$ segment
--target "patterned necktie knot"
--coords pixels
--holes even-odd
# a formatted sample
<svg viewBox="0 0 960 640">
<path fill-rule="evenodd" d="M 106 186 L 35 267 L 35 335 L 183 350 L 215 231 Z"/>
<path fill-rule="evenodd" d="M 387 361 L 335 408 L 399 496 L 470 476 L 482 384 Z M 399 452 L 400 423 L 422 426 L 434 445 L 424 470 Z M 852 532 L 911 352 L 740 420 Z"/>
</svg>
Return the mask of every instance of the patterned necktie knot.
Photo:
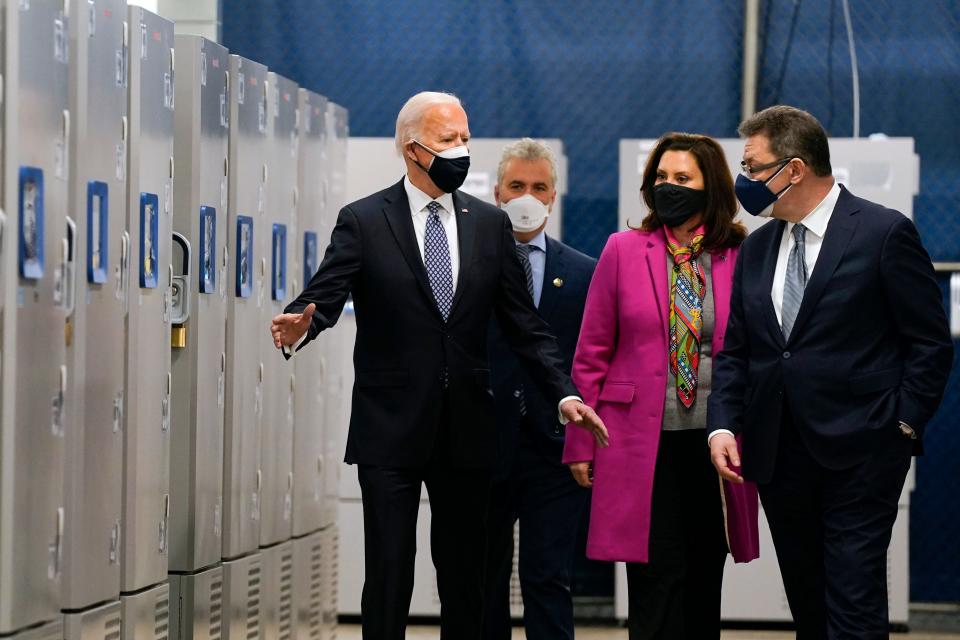
<svg viewBox="0 0 960 640">
<path fill-rule="evenodd" d="M 435 201 L 430 201 L 426 206 L 426 207 L 431 215 L 437 215 L 438 217 L 439 211 L 443 208 L 439 203 Z"/>
<path fill-rule="evenodd" d="M 806 227 L 802 224 L 796 224 L 792 230 L 792 234 L 796 243 L 802 245 L 803 245 L 805 241 L 805 237 Z"/>
<path fill-rule="evenodd" d="M 673 259 L 676 266 L 692 261 L 699 257 L 702 252 L 704 235 L 701 234 L 694 236 L 690 246 L 684 246 L 672 241 L 668 235 L 668 249 Z"/>
</svg>

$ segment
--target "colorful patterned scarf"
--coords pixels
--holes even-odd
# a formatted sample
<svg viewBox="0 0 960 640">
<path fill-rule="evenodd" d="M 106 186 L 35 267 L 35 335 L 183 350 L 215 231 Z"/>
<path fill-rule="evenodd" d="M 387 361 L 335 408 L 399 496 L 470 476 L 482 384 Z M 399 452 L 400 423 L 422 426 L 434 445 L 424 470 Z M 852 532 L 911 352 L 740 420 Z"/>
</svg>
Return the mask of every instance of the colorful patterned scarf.
<svg viewBox="0 0 960 640">
<path fill-rule="evenodd" d="M 670 311 L 669 315 L 670 339 L 670 367 L 676 377 L 677 397 L 689 409 L 694 403 L 696 396 L 700 350 L 703 302 L 706 290 L 705 274 L 699 258 L 706 229 L 702 226 L 694 231 L 691 247 L 681 246 L 669 228 L 665 227 L 668 250 L 675 264 L 670 277 Z"/>
</svg>

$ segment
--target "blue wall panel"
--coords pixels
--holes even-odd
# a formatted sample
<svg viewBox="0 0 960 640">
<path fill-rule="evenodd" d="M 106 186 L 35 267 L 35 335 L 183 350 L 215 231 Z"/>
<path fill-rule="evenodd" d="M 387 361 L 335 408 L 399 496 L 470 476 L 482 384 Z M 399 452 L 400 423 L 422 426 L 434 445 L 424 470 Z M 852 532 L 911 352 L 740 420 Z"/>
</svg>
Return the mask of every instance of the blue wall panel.
<svg viewBox="0 0 960 640">
<path fill-rule="evenodd" d="M 223 41 L 233 52 L 251 57 L 348 107 L 353 136 L 393 136 L 395 114 L 409 95 L 424 89 L 453 91 L 464 100 L 475 137 L 560 137 L 570 159 L 564 235 L 576 247 L 596 256 L 616 224 L 619 138 L 655 137 L 670 129 L 733 137 L 739 120 L 743 13 L 741 1 L 675 0 L 670 2 L 533 0 L 361 2 L 223 0 Z M 960 260 L 960 25 L 960 3 L 950 0 L 909 3 L 894 0 L 851 0 L 861 83 L 861 132 L 915 137 L 921 160 L 921 192 L 915 203 L 915 219 L 934 260 Z M 851 67 L 840 0 L 809 2 L 772 0 L 763 3 L 758 107 L 785 101 L 812 111 L 836 137 L 852 135 Z M 960 379 L 955 371 L 943 407 L 928 429 L 928 455 L 918 462 L 918 483 L 911 520 L 912 599 L 960 601 L 960 504 L 955 491 L 960 455 Z"/>
</svg>

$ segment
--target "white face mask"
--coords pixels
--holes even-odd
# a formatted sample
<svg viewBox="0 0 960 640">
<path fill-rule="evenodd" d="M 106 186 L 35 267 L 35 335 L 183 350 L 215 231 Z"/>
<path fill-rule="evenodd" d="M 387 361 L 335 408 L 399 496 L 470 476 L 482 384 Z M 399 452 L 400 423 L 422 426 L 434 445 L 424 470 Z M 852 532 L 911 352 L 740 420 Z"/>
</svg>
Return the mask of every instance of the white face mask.
<svg viewBox="0 0 960 640">
<path fill-rule="evenodd" d="M 549 215 L 549 207 L 531 194 L 526 194 L 501 204 L 501 208 L 508 214 L 514 231 L 529 232 L 538 229 Z"/>
</svg>

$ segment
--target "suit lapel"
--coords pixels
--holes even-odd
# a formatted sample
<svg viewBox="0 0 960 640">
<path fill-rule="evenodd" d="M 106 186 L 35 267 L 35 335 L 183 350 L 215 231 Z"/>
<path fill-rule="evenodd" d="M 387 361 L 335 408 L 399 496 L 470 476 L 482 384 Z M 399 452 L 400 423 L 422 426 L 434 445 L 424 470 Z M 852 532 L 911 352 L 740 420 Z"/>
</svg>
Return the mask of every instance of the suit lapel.
<svg viewBox="0 0 960 640">
<path fill-rule="evenodd" d="M 476 228 L 476 215 L 471 214 L 465 198 L 458 190 L 453 193 L 454 213 L 457 225 L 458 233 L 459 261 L 459 270 L 456 289 L 450 312 L 452 318 L 462 297 L 467 280 L 466 275 L 467 270 L 471 268 L 475 242 L 477 237 Z"/>
<path fill-rule="evenodd" d="M 655 293 L 655 298 L 659 313 L 663 335 L 668 338 L 669 315 L 668 302 L 669 298 L 666 253 L 666 247 L 664 231 L 660 229 L 648 235 L 646 258 L 648 273 L 651 279 Z"/>
<path fill-rule="evenodd" d="M 830 219 L 814 269 L 804 290 L 803 298 L 790 337 L 797 336 L 810 316 L 838 265 L 858 224 L 858 219 L 854 216 L 859 210 L 849 193 L 843 189 Z"/>
<path fill-rule="evenodd" d="M 415 236 L 409 202 L 402 181 L 390 189 L 385 197 L 385 203 L 382 209 L 388 224 L 404 258 L 416 278 L 432 309 L 440 316 L 427 275 Z"/>
<path fill-rule="evenodd" d="M 760 284 L 760 291 L 755 295 L 759 295 L 767 322 L 769 331 L 778 345 L 783 346 L 784 341 L 781 327 L 777 317 L 772 298 L 772 290 L 782 236 L 786 223 L 780 219 L 769 223 L 776 225 L 776 230 L 773 234 L 767 249 L 762 269 L 763 278 Z"/>
<path fill-rule="evenodd" d="M 541 289 L 541 297 L 538 310 L 541 317 L 549 323 L 553 312 L 562 293 L 562 287 L 566 279 L 566 267 L 564 257 L 564 249 L 562 244 L 547 236 L 546 243 L 545 267 Z M 555 285 L 554 281 L 559 279 L 560 285 Z"/>
</svg>

